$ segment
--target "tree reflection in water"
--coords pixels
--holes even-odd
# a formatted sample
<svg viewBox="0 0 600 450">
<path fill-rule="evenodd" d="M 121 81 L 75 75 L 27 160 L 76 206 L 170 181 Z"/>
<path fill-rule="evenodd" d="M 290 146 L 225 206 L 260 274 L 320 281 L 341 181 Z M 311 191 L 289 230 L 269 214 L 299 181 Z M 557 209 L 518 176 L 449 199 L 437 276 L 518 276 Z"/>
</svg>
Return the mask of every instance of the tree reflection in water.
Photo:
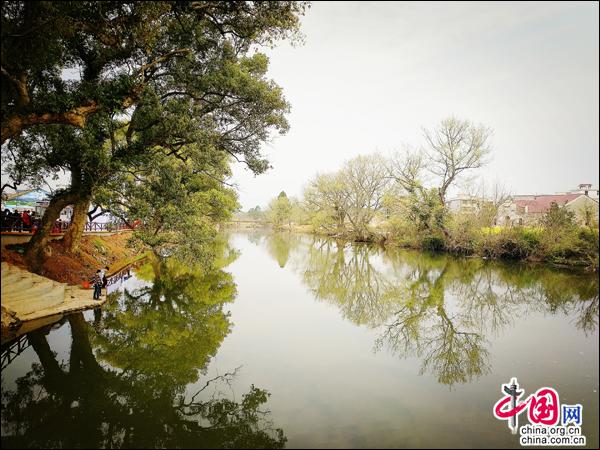
<svg viewBox="0 0 600 450">
<path fill-rule="evenodd" d="M 147 448 L 168 447 L 191 448 L 283 448 L 286 440 L 282 430 L 274 428 L 267 411 L 261 410 L 269 396 L 268 392 L 253 386 L 236 402 L 220 395 L 223 385 L 230 384 L 238 369 L 208 381 L 195 393 L 186 396 L 186 385 L 197 382 L 231 328 L 228 315 L 223 312 L 223 305 L 235 298 L 236 288 L 231 275 L 220 269 L 236 255 L 217 257 L 217 266 L 210 270 L 174 260 L 153 261 L 140 271 L 141 276 L 152 283 L 135 290 L 117 294 L 102 312 L 95 311 L 93 325 L 87 323 L 81 313 L 68 316 L 71 333 L 71 346 L 68 363 L 59 360 L 46 339 L 46 330 L 31 332 L 28 338 L 39 359 L 28 373 L 16 381 L 16 390 L 2 390 L 2 407 L 3 447 L 65 447 L 70 448 L 128 447 Z"/>
<path fill-rule="evenodd" d="M 598 326 L 598 278 L 587 274 L 581 274 L 519 264 L 509 264 L 391 249 L 386 250 L 362 244 L 351 244 L 322 239 L 316 239 L 304 249 L 305 259 L 298 267 L 306 284 L 317 298 L 337 306 L 344 317 L 357 324 L 382 330 L 376 342 L 376 349 L 386 348 L 401 357 L 417 356 L 422 362 L 420 373 L 430 372 L 441 383 L 451 386 L 457 383 L 465 383 L 490 371 L 487 337 L 495 335 L 513 322 L 516 317 L 522 317 L 530 312 L 564 313 L 576 318 L 574 325 L 586 333 L 592 333 Z"/>
</svg>

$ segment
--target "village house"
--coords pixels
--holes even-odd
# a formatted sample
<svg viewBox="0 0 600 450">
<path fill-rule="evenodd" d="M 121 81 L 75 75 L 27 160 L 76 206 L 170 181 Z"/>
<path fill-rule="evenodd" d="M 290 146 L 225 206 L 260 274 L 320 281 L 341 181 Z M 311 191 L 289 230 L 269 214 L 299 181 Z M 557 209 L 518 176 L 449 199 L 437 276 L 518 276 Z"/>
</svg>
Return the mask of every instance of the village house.
<svg viewBox="0 0 600 450">
<path fill-rule="evenodd" d="M 486 200 L 478 197 L 463 194 L 458 196 L 447 201 L 447 205 L 450 210 L 455 213 L 468 214 L 474 214 L 478 212 L 483 204 L 487 201 Z"/>
<path fill-rule="evenodd" d="M 556 203 L 559 207 L 567 208 L 573 212 L 578 223 L 583 224 L 598 223 L 599 215 L 598 188 L 593 188 L 591 184 L 580 184 L 577 189 L 560 194 L 542 195 L 515 195 L 511 197 L 511 201 L 500 208 L 497 219 L 498 225 L 508 226 L 519 225 L 536 225 L 543 216 L 550 208 L 552 203 Z"/>
</svg>

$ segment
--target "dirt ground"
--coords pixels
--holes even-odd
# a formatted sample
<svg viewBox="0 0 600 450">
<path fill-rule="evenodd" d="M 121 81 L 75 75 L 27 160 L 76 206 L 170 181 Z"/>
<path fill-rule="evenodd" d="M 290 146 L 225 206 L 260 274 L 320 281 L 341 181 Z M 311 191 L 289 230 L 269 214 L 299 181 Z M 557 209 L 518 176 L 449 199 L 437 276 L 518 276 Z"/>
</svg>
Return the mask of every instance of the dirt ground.
<svg viewBox="0 0 600 450">
<path fill-rule="evenodd" d="M 136 252 L 126 245 L 131 233 L 120 233 L 109 236 L 94 236 L 88 235 L 82 237 L 79 254 L 75 255 L 65 252 L 61 240 L 52 241 L 49 243 L 50 253 L 43 265 L 40 275 L 61 282 L 76 285 L 81 285 L 83 281 L 90 280 L 97 269 L 111 266 L 115 263 L 135 256 Z M 26 244 L 10 245 L 2 250 L 1 260 L 20 267 L 26 268 L 22 254 Z"/>
</svg>

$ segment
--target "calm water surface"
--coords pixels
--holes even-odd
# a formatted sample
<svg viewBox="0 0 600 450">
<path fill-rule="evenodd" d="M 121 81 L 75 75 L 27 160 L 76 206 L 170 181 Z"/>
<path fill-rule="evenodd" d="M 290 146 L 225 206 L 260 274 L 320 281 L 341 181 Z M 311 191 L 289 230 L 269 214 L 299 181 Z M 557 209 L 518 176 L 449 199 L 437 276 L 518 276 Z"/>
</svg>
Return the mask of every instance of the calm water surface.
<svg viewBox="0 0 600 450">
<path fill-rule="evenodd" d="M 516 264 L 505 264 L 342 243 L 297 235 L 256 232 L 229 234 L 230 248 L 219 259 L 221 269 L 209 270 L 175 261 L 147 263 L 115 283 L 110 303 L 101 309 L 74 314 L 23 336 L 8 364 L 6 343 L 3 347 L 2 394 L 2 447 L 329 447 L 519 447 L 517 437 L 492 415 L 492 406 L 500 397 L 500 386 L 515 375 L 527 395 L 546 385 L 558 390 L 561 403 L 583 404 L 583 431 L 590 447 L 598 447 L 598 276 Z"/>
</svg>

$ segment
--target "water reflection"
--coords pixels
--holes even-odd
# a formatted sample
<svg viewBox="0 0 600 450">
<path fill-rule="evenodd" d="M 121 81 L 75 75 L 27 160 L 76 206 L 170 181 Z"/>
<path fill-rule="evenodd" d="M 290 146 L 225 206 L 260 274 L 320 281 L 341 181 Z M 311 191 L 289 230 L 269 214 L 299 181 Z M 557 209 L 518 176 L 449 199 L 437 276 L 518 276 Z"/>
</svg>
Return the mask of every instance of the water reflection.
<svg viewBox="0 0 600 450">
<path fill-rule="evenodd" d="M 292 254 L 292 250 L 298 247 L 302 241 L 302 236 L 291 232 L 280 231 L 268 232 L 258 230 L 246 232 L 246 235 L 249 241 L 256 245 L 265 246 L 268 252 L 273 259 L 276 260 L 280 268 L 284 268 L 288 262 Z"/>
<path fill-rule="evenodd" d="M 590 275 L 559 271 L 548 268 L 435 255 L 376 247 L 316 238 L 304 243 L 298 240 L 277 240 L 277 256 L 286 254 L 286 261 L 297 248 L 296 268 L 316 298 L 336 306 L 344 317 L 356 324 L 378 329 L 380 334 L 375 343 L 375 350 L 385 348 L 402 358 L 417 357 L 421 360 L 420 374 L 431 373 L 440 383 L 451 386 L 457 383 L 465 383 L 490 372 L 489 338 L 504 330 L 516 320 L 532 312 L 551 314 L 562 313 L 574 318 L 573 325 L 587 334 L 594 332 L 598 325 L 598 278 Z M 273 256 L 272 246 L 268 246 L 269 252 Z"/>
<path fill-rule="evenodd" d="M 231 252 L 218 256 L 216 266 L 208 270 L 199 264 L 183 263 L 174 259 L 164 261 L 154 260 L 138 270 L 138 286 L 113 294 L 108 306 L 93 312 L 93 322 L 87 323 L 82 313 L 68 315 L 71 345 L 66 358 L 60 358 L 50 345 L 47 328 L 34 331 L 27 337 L 39 361 L 31 364 L 31 370 L 17 379 L 15 388 L 2 387 L 2 421 L 3 447 L 74 448 L 126 447 L 149 448 L 165 447 L 202 448 L 283 448 L 286 440 L 282 430 L 274 427 L 264 406 L 269 396 L 269 392 L 252 386 L 237 402 L 224 395 L 239 369 L 205 381 L 206 367 L 233 326 L 222 307 L 236 297 L 236 287 L 231 275 L 220 269 L 236 256 Z M 201 387 L 194 392 L 187 392 L 185 387 L 198 382 Z"/>
</svg>

